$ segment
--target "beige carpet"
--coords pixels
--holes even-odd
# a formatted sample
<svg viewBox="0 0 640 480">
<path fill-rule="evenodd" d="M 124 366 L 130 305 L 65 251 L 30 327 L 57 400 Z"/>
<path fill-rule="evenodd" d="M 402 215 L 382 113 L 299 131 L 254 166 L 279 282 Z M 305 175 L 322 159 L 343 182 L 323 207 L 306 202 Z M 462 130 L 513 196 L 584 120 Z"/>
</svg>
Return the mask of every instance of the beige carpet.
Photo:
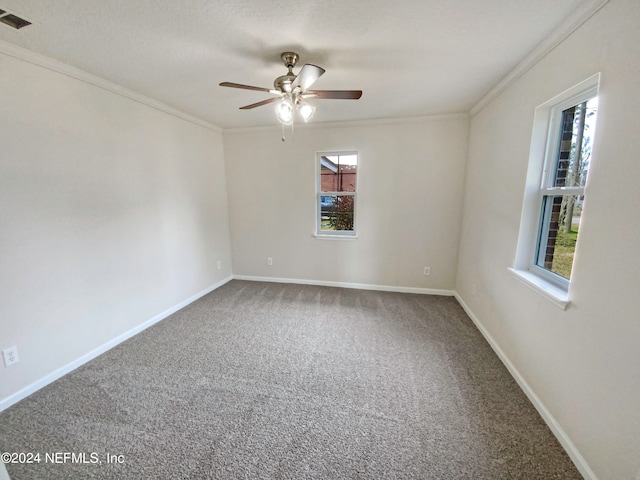
<svg viewBox="0 0 640 480">
<path fill-rule="evenodd" d="M 12 479 L 360 479 L 577 479 L 581 477 L 557 441 L 456 301 L 450 297 L 377 292 L 310 286 L 233 281 L 224 286 L 19 403 L 0 414 L 0 451 L 41 453 L 41 463 L 6 465 Z M 44 458 L 54 452 L 75 453 L 68 461 L 51 463 Z"/>
</svg>

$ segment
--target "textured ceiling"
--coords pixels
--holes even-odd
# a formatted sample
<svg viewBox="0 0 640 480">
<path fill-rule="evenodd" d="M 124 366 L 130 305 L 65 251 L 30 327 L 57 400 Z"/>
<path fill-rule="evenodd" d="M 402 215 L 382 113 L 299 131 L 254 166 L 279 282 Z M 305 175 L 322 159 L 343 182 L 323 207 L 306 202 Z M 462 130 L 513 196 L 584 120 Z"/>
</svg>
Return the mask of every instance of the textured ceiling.
<svg viewBox="0 0 640 480">
<path fill-rule="evenodd" d="M 33 51 L 103 78 L 223 128 L 275 124 L 273 105 L 240 112 L 237 107 L 269 98 L 270 94 L 219 87 L 219 82 L 228 81 L 271 88 L 274 78 L 287 72 L 278 55 L 287 49 L 300 53 L 301 59 L 295 73 L 305 63 L 313 63 L 328 70 L 312 87 L 318 89 L 361 89 L 364 93 L 360 100 L 316 100 L 315 122 L 394 118 L 466 112 L 579 6 L 582 0 L 411 0 L 392 2 L 385 0 L 224 0 L 0 0 L 0 8 L 24 16 L 34 24 L 17 31 L 0 23 L 0 39 Z"/>
</svg>

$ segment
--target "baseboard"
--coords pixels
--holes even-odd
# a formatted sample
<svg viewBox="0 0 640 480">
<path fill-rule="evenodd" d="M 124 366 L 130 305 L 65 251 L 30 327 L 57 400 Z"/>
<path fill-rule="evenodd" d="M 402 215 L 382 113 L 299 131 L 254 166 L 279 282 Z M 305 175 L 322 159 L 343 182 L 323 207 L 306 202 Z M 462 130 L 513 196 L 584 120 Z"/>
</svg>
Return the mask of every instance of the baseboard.
<svg viewBox="0 0 640 480">
<path fill-rule="evenodd" d="M 168 309 L 139 325 L 96 348 L 79 358 L 60 368 L 13 394 L 1 400 L 0 401 L 0 412 L 44 387 L 121 343 L 146 329 L 171 315 L 181 309 L 232 280 L 233 276 L 230 276 L 199 292 L 180 303 Z"/>
<path fill-rule="evenodd" d="M 433 289 L 413 287 L 393 286 L 385 285 L 365 284 L 342 282 L 326 281 L 302 279 L 253 276 L 241 275 L 234 275 L 233 279 L 241 280 L 279 283 L 302 284 L 307 285 L 326 286 L 342 288 L 367 290 L 422 294 L 449 296 L 455 296 L 454 290 L 438 289 Z"/>
<path fill-rule="evenodd" d="M 598 478 L 567 434 L 519 372 L 487 330 L 479 319 L 471 310 L 457 292 L 454 292 L 454 296 L 468 315 L 515 380 L 534 406 L 567 453 L 579 471 L 586 480 L 598 480 Z"/>
<path fill-rule="evenodd" d="M 526 395 L 559 441 L 586 480 L 599 480 L 577 448 L 564 430 L 524 379 L 484 326 L 460 296 L 454 290 L 434 289 L 340 282 L 322 281 L 302 279 L 234 275 L 226 278 L 126 332 L 59 369 L 4 399 L 0 400 L 0 412 L 114 347 L 227 283 L 232 279 L 281 283 L 303 284 L 344 288 L 409 293 L 454 296 L 468 315 Z"/>
</svg>

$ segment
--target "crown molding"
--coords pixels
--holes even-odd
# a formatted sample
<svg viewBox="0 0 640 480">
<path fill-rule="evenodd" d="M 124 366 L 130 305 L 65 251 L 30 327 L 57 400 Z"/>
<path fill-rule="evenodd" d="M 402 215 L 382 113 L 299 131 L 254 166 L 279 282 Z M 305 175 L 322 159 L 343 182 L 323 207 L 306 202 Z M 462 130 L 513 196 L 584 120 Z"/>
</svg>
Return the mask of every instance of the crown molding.
<svg viewBox="0 0 640 480">
<path fill-rule="evenodd" d="M 533 50 L 512 70 L 469 110 L 469 114 L 473 116 L 483 109 L 483 108 L 531 69 L 535 65 L 604 6 L 610 1 L 608 0 L 585 0 L 572 14 L 541 43 Z"/>
<path fill-rule="evenodd" d="M 134 101 L 175 117 L 216 132 L 221 133 L 221 128 L 206 121 L 175 108 L 110 81 L 77 68 L 62 62 L 1 40 L 0 41 L 0 52 L 7 55 L 89 84 Z"/>
<path fill-rule="evenodd" d="M 469 114 L 465 112 L 463 113 L 457 113 L 439 114 L 411 117 L 389 118 L 370 119 L 366 120 L 342 121 L 326 122 L 299 124 L 294 124 L 294 133 L 296 129 L 311 129 L 326 128 L 349 127 L 402 124 L 413 124 L 419 122 L 427 122 L 466 119 L 469 119 Z M 223 128 L 225 134 L 245 133 L 276 130 L 281 131 L 281 126 L 274 117 L 274 124 L 266 126 L 238 127 Z M 285 133 L 289 131 L 285 129 Z"/>
<path fill-rule="evenodd" d="M 575 12 L 548 36 L 496 85 L 487 93 L 466 113 L 459 113 L 413 117 L 363 120 L 359 121 L 330 122 L 314 124 L 296 125 L 296 128 L 318 128 L 326 127 L 380 125 L 440 120 L 473 116 L 520 78 L 578 28 L 610 1 L 608 0 L 585 0 Z M 266 126 L 222 128 L 170 106 L 117 84 L 72 66 L 7 42 L 0 40 L 0 52 L 5 54 L 93 85 L 186 121 L 219 133 L 232 133 L 268 130 L 277 127 Z"/>
</svg>

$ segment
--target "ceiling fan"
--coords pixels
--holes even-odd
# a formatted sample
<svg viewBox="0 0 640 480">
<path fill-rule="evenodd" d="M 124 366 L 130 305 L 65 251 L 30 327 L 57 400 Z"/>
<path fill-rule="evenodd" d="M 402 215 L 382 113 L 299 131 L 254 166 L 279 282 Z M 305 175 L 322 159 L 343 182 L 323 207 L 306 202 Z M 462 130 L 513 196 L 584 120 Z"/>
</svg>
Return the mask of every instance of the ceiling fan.
<svg viewBox="0 0 640 480">
<path fill-rule="evenodd" d="M 244 106 L 239 108 L 245 110 L 280 101 L 275 110 L 279 121 L 284 125 L 292 125 L 295 110 L 297 110 L 306 123 L 313 115 L 316 109 L 305 100 L 312 98 L 321 99 L 359 99 L 362 95 L 362 90 L 308 90 L 326 70 L 313 64 L 305 64 L 297 75 L 292 72 L 299 58 L 299 54 L 292 52 L 285 52 L 280 55 L 283 62 L 288 71 L 285 75 L 276 78 L 272 89 L 222 81 L 221 86 L 266 92 L 277 96 L 259 102 Z"/>
</svg>

